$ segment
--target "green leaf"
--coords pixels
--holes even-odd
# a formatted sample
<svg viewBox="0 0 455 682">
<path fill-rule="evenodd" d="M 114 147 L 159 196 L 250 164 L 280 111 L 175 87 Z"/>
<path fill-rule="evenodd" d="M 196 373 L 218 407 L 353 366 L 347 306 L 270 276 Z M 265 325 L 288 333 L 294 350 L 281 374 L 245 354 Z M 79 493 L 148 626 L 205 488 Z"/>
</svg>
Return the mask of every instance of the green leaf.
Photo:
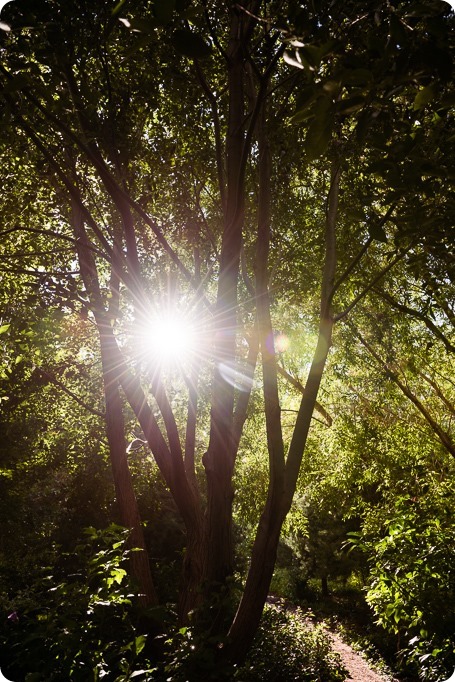
<svg viewBox="0 0 455 682">
<path fill-rule="evenodd" d="M 455 104 L 455 92 L 450 92 L 443 96 L 443 97 L 439 104 L 439 108 L 441 109 L 445 109 L 452 108 Z"/>
<path fill-rule="evenodd" d="M 323 88 L 324 92 L 334 97 L 338 95 L 341 86 L 339 81 L 331 79 L 328 80 L 323 83 Z"/>
<path fill-rule="evenodd" d="M 318 47 L 311 45 L 307 45 L 300 49 L 300 54 L 304 56 L 306 60 L 310 65 L 311 67 L 318 68 L 324 55 L 324 50 Z"/>
<path fill-rule="evenodd" d="M 359 143 L 363 145 L 365 143 L 368 131 L 372 121 L 371 113 L 367 109 L 363 109 L 357 118 L 357 124 L 355 130 L 355 134 L 357 139 Z"/>
<path fill-rule="evenodd" d="M 346 115 L 353 113 L 357 111 L 363 107 L 365 103 L 365 96 L 357 95 L 352 97 L 343 99 L 337 103 L 337 108 L 339 112 Z"/>
<path fill-rule="evenodd" d="M 113 580 L 119 584 L 121 584 L 121 583 L 123 579 L 126 575 L 126 570 L 120 568 L 116 568 L 111 571 L 111 576 Z"/>
<path fill-rule="evenodd" d="M 322 155 L 326 151 L 331 139 L 334 122 L 334 114 L 331 99 L 322 96 L 317 102 L 314 108 L 314 112 L 315 116 L 308 129 L 305 142 L 307 156 L 310 161 L 314 160 Z"/>
<path fill-rule="evenodd" d="M 368 166 L 367 173 L 378 174 L 383 177 L 386 177 L 388 173 L 392 173 L 396 171 L 396 164 L 389 159 L 381 159 L 374 162 Z"/>
<path fill-rule="evenodd" d="M 303 88 L 296 98 L 296 110 L 290 120 L 293 123 L 299 123 L 309 118 L 312 114 L 310 107 L 313 102 L 321 95 L 320 86 L 311 85 Z"/>
<path fill-rule="evenodd" d="M 174 32 L 172 36 L 172 42 L 176 50 L 185 56 L 196 59 L 203 59 L 209 57 L 212 51 L 211 47 L 200 35 L 184 29 L 179 29 Z"/>
<path fill-rule="evenodd" d="M 0 334 L 2 334 L 6 332 L 9 329 L 10 325 L 11 324 L 8 324 L 0 326 Z"/>
<path fill-rule="evenodd" d="M 126 0 L 119 0 L 119 1 L 113 9 L 112 12 L 112 16 L 116 16 L 119 12 L 123 5 L 125 4 Z"/>
<path fill-rule="evenodd" d="M 414 100 L 413 107 L 414 110 L 419 110 L 423 108 L 430 102 L 434 99 L 436 93 L 434 85 L 430 85 L 425 87 L 418 92 Z"/>
<path fill-rule="evenodd" d="M 368 225 L 368 231 L 371 238 L 375 240 L 383 243 L 387 243 L 387 236 L 385 231 L 383 227 L 377 223 L 372 223 Z"/>
<path fill-rule="evenodd" d="M 135 638 L 135 648 L 136 654 L 138 654 L 144 649 L 147 637 L 146 635 L 140 635 Z"/>
<path fill-rule="evenodd" d="M 358 69 L 347 69 L 343 71 L 340 75 L 341 80 L 343 84 L 348 85 L 360 86 L 370 84 L 374 79 L 373 73 L 369 69 L 360 68 Z"/>
</svg>

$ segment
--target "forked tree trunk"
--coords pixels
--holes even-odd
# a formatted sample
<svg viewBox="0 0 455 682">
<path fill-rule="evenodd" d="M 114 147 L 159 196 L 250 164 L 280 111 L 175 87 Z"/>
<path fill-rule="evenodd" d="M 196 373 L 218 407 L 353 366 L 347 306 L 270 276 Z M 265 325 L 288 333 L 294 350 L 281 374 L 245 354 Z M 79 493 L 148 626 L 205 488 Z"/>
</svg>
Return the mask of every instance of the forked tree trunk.
<svg viewBox="0 0 455 682">
<path fill-rule="evenodd" d="M 333 320 L 331 309 L 331 300 L 334 283 L 336 256 L 335 232 L 340 173 L 338 164 L 334 163 L 328 200 L 325 235 L 326 249 L 321 291 L 321 309 L 318 341 L 299 410 L 285 466 L 284 475 L 282 475 L 280 447 L 273 435 L 268 433 L 268 442 L 270 465 L 270 480 L 268 497 L 257 532 L 252 552 L 251 562 L 242 598 L 229 632 L 230 643 L 226 652 L 230 661 L 241 662 L 250 648 L 259 624 L 273 574 L 282 524 L 291 506 L 318 392 L 332 340 Z M 263 356 L 263 371 L 271 376 L 269 385 L 264 381 L 266 420 L 268 424 L 276 424 L 276 409 L 277 389 L 273 387 L 274 379 L 271 366 Z M 270 168 L 266 163 L 267 153 L 264 157 L 264 172 L 260 180 L 268 189 L 270 178 Z M 267 398 L 268 391 L 274 394 L 274 399 Z M 264 232 L 260 224 L 258 235 Z M 262 143 L 267 146 L 265 137 Z"/>
<path fill-rule="evenodd" d="M 307 383 L 305 394 L 302 400 L 292 441 L 290 447 L 286 464 L 284 488 L 271 488 L 260 522 L 253 547 L 251 561 L 243 594 L 235 617 L 229 632 L 230 644 L 227 652 L 230 660 L 241 663 L 250 648 L 259 625 L 274 570 L 279 539 L 282 525 L 290 508 L 297 483 L 297 479 L 320 383 L 324 369 L 331 341 L 332 322 L 326 319 L 321 324 L 319 340 Z"/>
</svg>

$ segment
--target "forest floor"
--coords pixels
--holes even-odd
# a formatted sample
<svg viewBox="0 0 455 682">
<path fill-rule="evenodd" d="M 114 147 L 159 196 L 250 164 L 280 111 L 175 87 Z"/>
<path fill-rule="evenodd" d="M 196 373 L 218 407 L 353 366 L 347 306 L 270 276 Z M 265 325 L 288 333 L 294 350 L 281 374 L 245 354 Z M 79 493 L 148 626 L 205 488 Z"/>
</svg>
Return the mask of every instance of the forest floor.
<svg viewBox="0 0 455 682">
<path fill-rule="evenodd" d="M 396 643 L 381 629 L 372 622 L 371 612 L 366 604 L 362 594 L 354 591 L 323 598 L 320 595 L 303 601 L 300 606 L 304 620 L 308 623 L 324 623 L 328 628 L 333 644 L 333 650 L 340 655 L 343 664 L 349 675 L 345 682 L 417 682 L 417 678 L 395 675 L 390 667 L 396 650 Z M 298 607 L 290 601 L 269 597 L 271 603 L 278 601 L 288 610 L 295 611 Z"/>
<path fill-rule="evenodd" d="M 330 635 L 333 643 L 333 650 L 340 655 L 343 664 L 348 672 L 348 676 L 347 680 L 354 682 L 399 682 L 399 679 L 388 674 L 375 671 L 367 661 L 348 644 L 343 641 L 340 636 L 332 632 Z"/>
</svg>

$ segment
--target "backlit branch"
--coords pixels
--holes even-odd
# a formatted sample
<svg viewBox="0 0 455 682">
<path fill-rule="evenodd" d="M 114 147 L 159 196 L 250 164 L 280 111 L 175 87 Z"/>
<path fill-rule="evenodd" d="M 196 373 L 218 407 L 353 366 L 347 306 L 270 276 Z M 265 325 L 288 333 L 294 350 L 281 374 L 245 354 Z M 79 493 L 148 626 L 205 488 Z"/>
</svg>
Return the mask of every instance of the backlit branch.
<svg viewBox="0 0 455 682">
<path fill-rule="evenodd" d="M 414 395 L 407 385 L 402 382 L 397 375 L 365 339 L 351 324 L 350 326 L 355 335 L 370 354 L 383 369 L 387 375 L 396 385 L 402 392 L 414 405 L 423 416 L 433 431 L 450 454 L 455 458 L 455 444 L 448 433 L 442 429 L 438 423 L 433 418 L 430 413 L 420 400 Z"/>
</svg>

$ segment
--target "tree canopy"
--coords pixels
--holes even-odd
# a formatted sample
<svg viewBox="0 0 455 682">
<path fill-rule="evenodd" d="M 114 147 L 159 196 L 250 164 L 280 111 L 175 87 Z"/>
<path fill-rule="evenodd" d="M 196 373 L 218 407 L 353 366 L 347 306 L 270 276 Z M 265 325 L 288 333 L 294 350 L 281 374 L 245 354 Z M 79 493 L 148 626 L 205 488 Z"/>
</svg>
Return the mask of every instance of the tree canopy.
<svg viewBox="0 0 455 682">
<path fill-rule="evenodd" d="M 421 561 L 430 544 L 443 552 L 433 576 L 447 559 L 442 549 L 451 527 L 442 501 L 454 467 L 452 362 L 454 348 L 453 159 L 453 11 L 441 0 L 391 2 L 259 1 L 122 0 L 116 3 L 79 0 L 16 0 L 2 9 L 0 32 L 2 228 L 1 273 L 2 420 L 6 435 L 0 471 L 7 493 L 24 503 L 30 481 L 47 496 L 60 484 L 66 491 L 65 525 L 70 506 L 80 525 L 104 526 L 115 493 L 115 519 L 130 531 L 128 566 L 143 608 L 154 614 L 165 599 L 159 566 L 161 507 L 171 505 L 182 559 L 176 618 L 180 629 L 195 625 L 214 657 L 226 664 L 241 664 L 251 647 L 268 594 L 282 534 L 302 539 L 334 505 L 366 532 L 361 544 L 372 562 L 373 587 L 369 599 L 382 623 L 413 630 L 428 586 L 415 564 L 415 596 L 406 603 L 394 593 L 395 610 L 391 610 L 388 553 L 394 548 L 383 528 L 409 554 L 422 527 Z M 42 540 L 62 533 L 57 515 L 38 523 Z M 447 655 L 446 630 L 433 632 L 421 636 Z M 239 528 L 246 534 L 247 562 L 239 569 Z M 409 501 L 428 493 L 420 511 L 410 512 Z M 87 515 L 78 487 L 94 507 Z M 106 480 L 109 459 L 114 493 Z M 385 506 L 381 519 L 375 494 Z M 242 588 L 232 586 L 236 571 Z"/>
</svg>

